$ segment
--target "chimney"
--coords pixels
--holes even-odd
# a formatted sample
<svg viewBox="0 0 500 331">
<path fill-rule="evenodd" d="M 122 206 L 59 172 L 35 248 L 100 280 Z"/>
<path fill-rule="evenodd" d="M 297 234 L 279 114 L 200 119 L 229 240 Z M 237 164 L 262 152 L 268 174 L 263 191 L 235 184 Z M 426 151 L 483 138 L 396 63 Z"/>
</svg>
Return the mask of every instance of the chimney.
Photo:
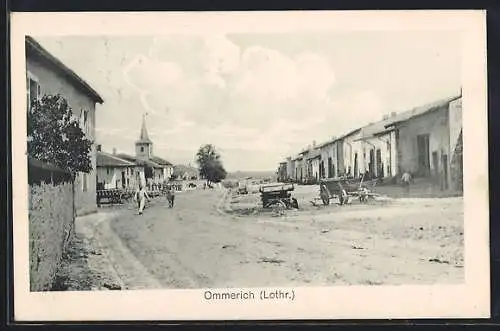
<svg viewBox="0 0 500 331">
<path fill-rule="evenodd" d="M 395 117 L 397 115 L 396 112 L 391 112 L 391 117 Z"/>
<path fill-rule="evenodd" d="M 99 144 L 95 147 L 98 149 L 96 150 L 100 152 L 102 150 L 102 146 L 103 145 Z"/>
<path fill-rule="evenodd" d="M 113 155 L 116 155 L 116 148 L 113 148 Z"/>
<path fill-rule="evenodd" d="M 389 115 L 383 115 L 383 120 L 387 120 L 389 117 Z"/>
<path fill-rule="evenodd" d="M 313 147 L 316 147 L 316 141 L 314 140 L 312 144 Z"/>
</svg>

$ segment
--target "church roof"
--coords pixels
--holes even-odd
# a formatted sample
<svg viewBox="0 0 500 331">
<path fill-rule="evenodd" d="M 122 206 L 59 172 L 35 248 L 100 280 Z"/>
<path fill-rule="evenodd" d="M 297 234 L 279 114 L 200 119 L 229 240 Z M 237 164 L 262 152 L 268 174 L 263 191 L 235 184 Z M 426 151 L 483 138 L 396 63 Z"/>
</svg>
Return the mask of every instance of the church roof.
<svg viewBox="0 0 500 331">
<path fill-rule="evenodd" d="M 139 143 L 153 144 L 149 137 L 147 131 L 145 119 L 144 115 L 143 117 L 141 131 L 139 139 L 140 140 L 136 141 L 136 144 Z"/>
<path fill-rule="evenodd" d="M 162 158 L 156 156 L 152 156 L 151 155 L 150 160 L 160 165 L 164 165 L 171 166 L 172 164 L 172 163 Z"/>
<path fill-rule="evenodd" d="M 120 153 L 115 156 L 133 163 L 138 166 L 142 166 L 147 165 L 153 168 L 157 168 L 158 169 L 163 168 L 163 165 L 161 165 L 157 163 L 152 160 L 141 159 L 124 153 Z"/>
</svg>

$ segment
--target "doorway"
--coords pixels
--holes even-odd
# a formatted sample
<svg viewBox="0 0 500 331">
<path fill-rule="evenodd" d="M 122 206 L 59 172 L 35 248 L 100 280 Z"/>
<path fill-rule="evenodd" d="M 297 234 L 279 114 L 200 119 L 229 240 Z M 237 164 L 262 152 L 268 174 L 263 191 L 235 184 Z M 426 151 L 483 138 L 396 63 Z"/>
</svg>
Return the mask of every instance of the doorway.
<svg viewBox="0 0 500 331">
<path fill-rule="evenodd" d="M 376 152 L 376 157 L 377 173 L 377 177 L 382 178 L 384 177 L 383 164 L 382 162 L 381 149 L 377 149 Z"/>
<path fill-rule="evenodd" d="M 433 151 L 435 152 L 432 152 L 432 156 L 433 172 L 434 180 L 437 184 L 439 177 L 439 162 L 438 155 L 437 151 Z"/>
<path fill-rule="evenodd" d="M 328 157 L 328 178 L 330 178 L 334 177 L 334 169 L 331 167 L 333 166 L 332 162 L 332 158 L 330 157 Z"/>
<path fill-rule="evenodd" d="M 429 148 L 429 136 L 430 135 L 427 134 L 423 135 L 418 135 L 417 138 L 418 165 L 418 173 L 423 176 L 429 176 L 430 172 Z"/>
<path fill-rule="evenodd" d="M 122 188 L 126 188 L 126 182 L 125 175 L 125 171 L 122 171 L 121 174 L 121 178 Z"/>
<path fill-rule="evenodd" d="M 443 180 L 442 178 L 443 185 L 443 189 L 446 190 L 448 189 L 448 156 L 445 154 L 443 154 L 442 157 L 443 175 Z"/>
<path fill-rule="evenodd" d="M 374 151 L 375 150 L 371 149 L 369 155 L 369 173 L 371 178 L 374 177 L 375 173 L 375 158 Z"/>
<path fill-rule="evenodd" d="M 354 171 L 353 175 L 356 179 L 359 175 L 358 170 L 358 153 L 355 153 L 354 160 Z"/>
</svg>

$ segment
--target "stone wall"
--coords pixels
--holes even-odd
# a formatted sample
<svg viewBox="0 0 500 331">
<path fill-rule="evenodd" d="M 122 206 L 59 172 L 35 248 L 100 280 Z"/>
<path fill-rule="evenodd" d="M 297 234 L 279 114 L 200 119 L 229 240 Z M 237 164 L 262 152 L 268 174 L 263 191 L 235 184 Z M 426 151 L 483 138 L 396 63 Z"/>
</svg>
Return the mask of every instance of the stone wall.
<svg viewBox="0 0 500 331">
<path fill-rule="evenodd" d="M 57 173 L 53 173 L 39 169 L 33 170 L 31 166 L 31 180 L 29 186 L 29 233 L 30 255 L 30 291 L 45 291 L 50 290 L 62 257 L 74 232 L 74 225 L 75 215 L 73 183 L 69 180 L 61 180 Z M 47 174 L 49 179 L 37 181 L 41 172 Z"/>
</svg>

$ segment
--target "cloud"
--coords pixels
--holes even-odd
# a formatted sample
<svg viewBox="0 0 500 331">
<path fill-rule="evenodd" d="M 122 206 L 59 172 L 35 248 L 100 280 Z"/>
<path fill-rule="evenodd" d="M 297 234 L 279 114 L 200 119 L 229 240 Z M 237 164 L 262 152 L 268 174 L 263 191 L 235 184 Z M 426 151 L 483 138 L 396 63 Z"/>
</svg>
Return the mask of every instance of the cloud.
<svg viewBox="0 0 500 331">
<path fill-rule="evenodd" d="M 148 111 L 157 130 L 150 130 L 151 137 L 160 142 L 157 147 L 164 150 L 176 150 L 197 149 L 201 144 L 209 142 L 228 150 L 265 151 L 269 153 L 274 150 L 276 154 L 288 151 L 291 147 L 309 140 L 312 128 L 326 121 L 335 104 L 331 99 L 330 91 L 334 88 L 336 82 L 334 70 L 328 61 L 320 54 L 305 52 L 290 56 L 276 50 L 255 45 L 242 49 L 224 36 L 205 37 L 167 37 L 155 38 L 147 54 L 138 54 L 123 70 L 126 82 L 138 93 L 144 111 Z"/>
<path fill-rule="evenodd" d="M 351 129 L 359 123 L 375 120 L 380 116 L 383 105 L 382 100 L 373 89 L 336 91 L 337 80 L 334 68 L 327 58 L 318 53 L 306 52 L 295 54 L 285 54 L 276 50 L 257 45 L 241 48 L 224 36 L 202 37 L 176 37 L 154 38 L 148 52 L 138 54 L 123 68 L 123 77 L 128 86 L 137 93 L 143 110 L 149 113 L 148 127 L 157 150 L 168 152 L 176 151 L 185 154 L 196 149 L 204 143 L 212 143 L 225 150 L 239 150 L 251 153 L 274 153 L 276 157 L 290 153 L 314 140 L 322 141 Z"/>
<path fill-rule="evenodd" d="M 204 61 L 203 62 L 205 70 L 216 75 L 230 75 L 235 73 L 238 71 L 240 64 L 240 47 L 231 42 L 223 34 L 218 36 L 212 36 L 205 38 L 203 54 Z"/>
</svg>

